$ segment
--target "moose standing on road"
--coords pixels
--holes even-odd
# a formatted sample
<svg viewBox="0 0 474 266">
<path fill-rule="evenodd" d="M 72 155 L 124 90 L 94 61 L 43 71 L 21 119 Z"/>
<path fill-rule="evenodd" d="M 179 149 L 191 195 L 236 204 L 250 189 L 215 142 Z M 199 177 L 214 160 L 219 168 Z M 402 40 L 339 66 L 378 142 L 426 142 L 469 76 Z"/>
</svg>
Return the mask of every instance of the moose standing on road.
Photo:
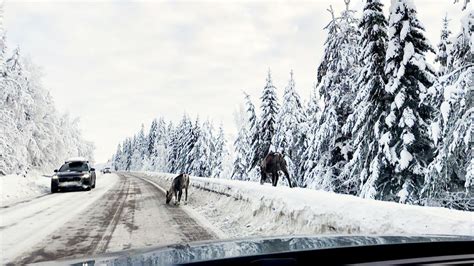
<svg viewBox="0 0 474 266">
<path fill-rule="evenodd" d="M 261 171 L 261 179 L 260 183 L 263 184 L 266 180 L 268 174 L 271 174 L 272 180 L 272 185 L 277 186 L 280 171 L 283 172 L 287 179 L 290 188 L 293 187 L 288 170 L 287 169 L 287 164 L 284 158 L 283 154 L 276 152 L 270 152 L 264 159 L 261 163 L 260 167 Z"/>
<path fill-rule="evenodd" d="M 183 188 L 185 191 L 185 202 L 187 202 L 188 198 L 189 176 L 188 174 L 181 174 L 179 175 L 173 179 L 170 189 L 166 192 L 166 204 L 169 204 L 173 197 L 175 198 L 175 205 L 179 204 L 181 199 Z"/>
</svg>

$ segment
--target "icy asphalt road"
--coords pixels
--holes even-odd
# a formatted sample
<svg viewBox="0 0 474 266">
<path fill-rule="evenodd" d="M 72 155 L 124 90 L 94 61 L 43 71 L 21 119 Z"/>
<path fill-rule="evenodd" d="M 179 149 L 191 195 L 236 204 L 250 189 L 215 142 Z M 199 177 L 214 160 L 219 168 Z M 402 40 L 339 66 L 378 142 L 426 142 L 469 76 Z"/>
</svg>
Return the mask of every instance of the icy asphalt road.
<svg viewBox="0 0 474 266">
<path fill-rule="evenodd" d="M 21 203 L 4 206 L 0 209 L 0 256 L 2 264 L 22 264 L 86 256 L 130 249 L 201 240 L 208 240 L 217 238 L 217 234 L 210 229 L 207 222 L 183 206 L 166 205 L 163 190 L 155 184 L 142 178 L 139 174 L 120 173 L 98 176 L 96 189 L 89 191 L 84 191 L 50 194 Z"/>
</svg>

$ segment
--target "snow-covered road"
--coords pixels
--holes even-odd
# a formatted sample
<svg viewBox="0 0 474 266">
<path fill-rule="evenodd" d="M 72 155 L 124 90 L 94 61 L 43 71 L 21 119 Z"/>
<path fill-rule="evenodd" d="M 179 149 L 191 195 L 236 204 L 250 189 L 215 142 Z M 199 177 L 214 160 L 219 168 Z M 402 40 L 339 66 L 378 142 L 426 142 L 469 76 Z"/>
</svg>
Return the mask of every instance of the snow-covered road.
<svg viewBox="0 0 474 266">
<path fill-rule="evenodd" d="M 474 213 L 438 208 L 405 205 L 391 202 L 384 202 L 302 188 L 274 187 L 257 183 L 210 178 L 191 177 L 189 204 L 177 206 L 165 204 L 164 194 L 175 175 L 158 173 L 118 173 L 98 176 L 96 189 L 89 191 L 49 194 L 17 202 L 0 208 L 0 231 L 1 263 L 21 264 L 48 261 L 66 258 L 85 257 L 116 251 L 195 241 L 229 238 L 244 238 L 252 236 L 337 234 L 377 235 L 402 235 L 443 234 L 474 235 Z"/>
<path fill-rule="evenodd" d="M 215 233 L 201 217 L 181 206 L 165 205 L 164 201 L 163 189 L 135 174 L 121 173 L 98 176 L 96 189 L 87 192 L 81 191 L 46 195 L 16 204 L 11 204 L 0 209 L 0 230 L 1 260 L 2 264 L 10 263 L 21 264 L 66 258 L 79 257 L 127 249 L 218 238 L 219 233 Z"/>
</svg>

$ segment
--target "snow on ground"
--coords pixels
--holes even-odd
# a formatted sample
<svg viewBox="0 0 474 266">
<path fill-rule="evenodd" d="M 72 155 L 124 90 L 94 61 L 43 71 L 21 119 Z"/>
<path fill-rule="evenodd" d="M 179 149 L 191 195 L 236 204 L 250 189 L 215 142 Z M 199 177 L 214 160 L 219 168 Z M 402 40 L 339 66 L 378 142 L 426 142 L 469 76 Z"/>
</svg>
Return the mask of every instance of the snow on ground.
<svg viewBox="0 0 474 266">
<path fill-rule="evenodd" d="M 430 234 L 445 234 L 474 235 L 474 213 L 434 207 L 426 207 L 364 199 L 358 197 L 308 189 L 283 187 L 273 187 L 269 184 L 261 185 L 255 182 L 250 182 L 210 178 L 191 177 L 191 185 L 188 205 L 200 214 L 206 217 L 215 226 L 231 237 L 310 234 L 407 234 L 411 235 Z M 175 175 L 146 172 L 146 176 L 166 189 Z"/>
<path fill-rule="evenodd" d="M 12 203 L 29 199 L 45 194 L 50 193 L 50 184 L 51 180 L 49 176 L 44 176 L 39 172 L 30 172 L 27 176 L 17 175 L 12 175 L 0 176 L 0 206 L 8 205 Z"/>
<path fill-rule="evenodd" d="M 70 221 L 70 230 L 73 230 L 76 224 L 82 225 L 82 222 L 90 222 L 90 220 L 83 220 L 77 222 L 81 217 L 76 216 L 86 210 L 98 204 L 99 199 L 115 186 L 119 179 L 116 174 L 98 175 L 98 179 L 97 187 L 90 191 L 79 191 L 64 193 L 56 193 L 30 201 L 26 201 L 7 208 L 0 208 L 0 264 L 4 265 L 8 262 L 12 262 L 16 257 L 26 252 L 35 250 L 32 248 L 42 241 L 48 236 Z M 96 229 L 97 225 L 93 225 L 88 230 Z M 22 191 L 18 187 L 14 187 L 18 191 Z M 78 244 L 75 241 L 70 241 L 75 243 L 75 248 Z M 71 232 L 64 232 L 64 236 Z M 2 185 L 2 198 L 3 196 L 3 187 Z M 80 242 L 81 238 L 76 240 Z M 25 195 L 33 195 L 31 194 L 22 194 Z"/>
</svg>

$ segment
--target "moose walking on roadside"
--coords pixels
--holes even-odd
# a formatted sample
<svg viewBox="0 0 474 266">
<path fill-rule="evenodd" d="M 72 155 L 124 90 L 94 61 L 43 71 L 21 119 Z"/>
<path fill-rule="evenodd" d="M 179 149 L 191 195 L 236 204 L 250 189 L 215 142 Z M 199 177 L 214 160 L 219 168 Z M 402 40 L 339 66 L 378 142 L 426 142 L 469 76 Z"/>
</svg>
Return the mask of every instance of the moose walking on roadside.
<svg viewBox="0 0 474 266">
<path fill-rule="evenodd" d="M 181 199 L 183 188 L 185 191 L 185 202 L 187 202 L 188 198 L 189 176 L 190 175 L 186 174 L 182 173 L 173 179 L 170 189 L 166 191 L 166 204 L 170 204 L 169 203 L 173 198 L 174 196 L 175 200 L 175 205 L 179 204 Z"/>
<path fill-rule="evenodd" d="M 293 187 L 288 170 L 287 169 L 287 164 L 284 158 L 283 154 L 276 152 L 270 152 L 263 160 L 260 165 L 261 173 L 261 179 L 260 183 L 263 184 L 266 180 L 269 174 L 271 175 L 272 185 L 277 186 L 280 171 L 284 173 L 291 189 Z"/>
</svg>

